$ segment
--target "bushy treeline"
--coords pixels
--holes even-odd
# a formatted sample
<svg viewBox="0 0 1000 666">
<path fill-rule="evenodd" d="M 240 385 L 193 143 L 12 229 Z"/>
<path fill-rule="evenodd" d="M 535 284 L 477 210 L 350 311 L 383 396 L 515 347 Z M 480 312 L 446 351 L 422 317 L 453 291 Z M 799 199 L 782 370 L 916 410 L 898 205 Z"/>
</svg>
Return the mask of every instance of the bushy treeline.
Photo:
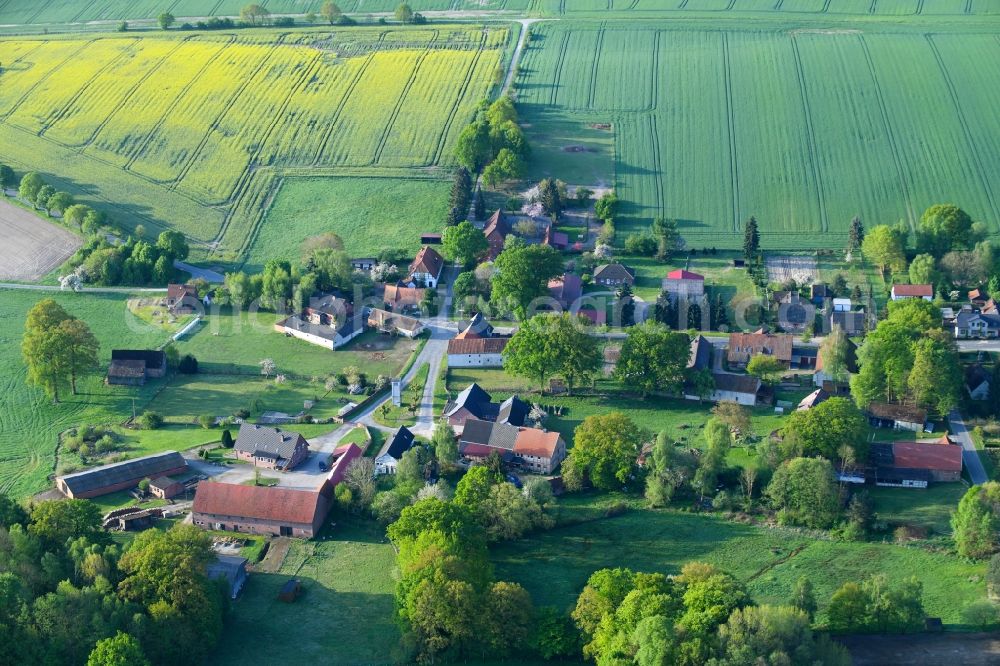
<svg viewBox="0 0 1000 666">
<path fill-rule="evenodd" d="M 179 525 L 167 531 L 149 530 L 137 536 L 130 546 L 118 546 L 102 528 L 99 507 L 88 500 L 64 500 L 40 502 L 27 509 L 0 494 L 0 663 L 88 665 L 92 666 L 197 663 L 205 660 L 220 636 L 228 597 L 223 585 L 207 578 L 206 566 L 215 559 L 208 536 L 196 527 Z"/>
</svg>

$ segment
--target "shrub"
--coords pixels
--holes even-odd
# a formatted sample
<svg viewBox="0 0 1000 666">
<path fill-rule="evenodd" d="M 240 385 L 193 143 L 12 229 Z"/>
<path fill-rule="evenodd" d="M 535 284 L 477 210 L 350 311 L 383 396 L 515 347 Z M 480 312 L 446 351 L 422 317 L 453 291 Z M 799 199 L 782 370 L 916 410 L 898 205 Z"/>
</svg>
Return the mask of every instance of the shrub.
<svg viewBox="0 0 1000 666">
<path fill-rule="evenodd" d="M 242 408 L 237 410 L 233 414 L 234 418 L 245 419 L 250 416 L 250 409 Z"/>
<path fill-rule="evenodd" d="M 197 417 L 198 422 L 201 427 L 205 429 L 209 429 L 215 426 L 215 416 L 211 414 L 202 414 Z"/>
<path fill-rule="evenodd" d="M 192 354 L 186 354 L 180 361 L 178 365 L 178 371 L 183 374 L 198 374 L 198 361 Z"/>
<path fill-rule="evenodd" d="M 115 450 L 118 448 L 116 439 L 110 434 L 106 434 L 97 440 L 94 446 L 97 453 L 104 454 Z"/>
<path fill-rule="evenodd" d="M 91 454 L 91 450 L 90 445 L 84 444 L 79 447 L 78 452 L 81 458 L 88 458 Z"/>
<path fill-rule="evenodd" d="M 138 484 L 138 489 L 144 494 L 148 493 L 151 482 L 149 478 L 143 478 Z"/>
<path fill-rule="evenodd" d="M 163 417 L 159 413 L 152 411 L 146 411 L 138 417 L 137 422 L 140 428 L 146 430 L 155 430 L 162 426 L 164 421 Z"/>
<path fill-rule="evenodd" d="M 605 517 L 616 517 L 625 514 L 628 510 L 628 505 L 622 501 L 616 501 L 607 507 L 605 511 Z"/>
<path fill-rule="evenodd" d="M 234 444 L 234 439 L 230 430 L 223 430 L 221 441 L 223 447 L 228 448 L 233 448 Z"/>
<path fill-rule="evenodd" d="M 984 599 L 980 599 L 969 604 L 961 611 L 961 616 L 964 623 L 979 629 L 987 629 L 997 624 L 1000 619 L 998 615 L 998 609 L 995 603 Z"/>
</svg>

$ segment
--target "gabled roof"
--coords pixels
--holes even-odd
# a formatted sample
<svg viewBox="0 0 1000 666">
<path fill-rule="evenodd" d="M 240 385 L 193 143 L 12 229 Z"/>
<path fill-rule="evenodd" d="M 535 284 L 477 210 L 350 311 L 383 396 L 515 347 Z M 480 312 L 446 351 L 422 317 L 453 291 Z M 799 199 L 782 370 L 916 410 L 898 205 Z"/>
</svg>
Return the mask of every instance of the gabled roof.
<svg viewBox="0 0 1000 666">
<path fill-rule="evenodd" d="M 557 432 L 547 432 L 533 428 L 522 428 L 515 439 L 514 452 L 519 455 L 528 455 L 546 458 L 552 458 L 556 451 L 561 435 Z"/>
<path fill-rule="evenodd" d="M 136 479 L 161 477 L 164 473 L 170 473 L 180 468 L 186 468 L 187 463 L 178 451 L 165 451 L 154 454 L 57 477 L 74 495 Z"/>
<path fill-rule="evenodd" d="M 594 271 L 593 275 L 593 279 L 618 280 L 634 279 L 635 274 L 634 270 L 620 263 L 610 263 L 598 266 Z"/>
<path fill-rule="evenodd" d="M 965 371 L 965 381 L 966 385 L 970 390 L 974 390 L 984 383 L 990 384 L 991 380 L 991 374 L 980 364 L 974 364 L 967 367 Z"/>
<path fill-rule="evenodd" d="M 873 417 L 886 420 L 903 421 L 903 422 L 924 424 L 927 418 L 927 414 L 926 410 L 913 406 L 873 401 L 868 405 L 867 412 Z"/>
<path fill-rule="evenodd" d="M 953 443 L 946 443 L 894 442 L 892 446 L 895 467 L 900 468 L 958 472 L 962 471 L 962 447 Z"/>
<path fill-rule="evenodd" d="M 716 390 L 730 392 L 756 395 L 761 386 L 761 381 L 759 378 L 749 375 L 726 373 L 713 373 L 713 378 L 715 382 Z"/>
<path fill-rule="evenodd" d="M 488 421 L 474 419 L 466 421 L 460 440 L 463 444 L 467 443 L 483 445 L 498 449 L 513 451 L 520 428 L 516 426 Z"/>
<path fill-rule="evenodd" d="M 400 460 L 403 454 L 414 446 L 414 435 L 406 426 L 401 426 L 392 437 L 383 446 L 376 457 L 377 458 L 387 455 L 396 460 Z"/>
<path fill-rule="evenodd" d="M 164 367 L 166 364 L 166 359 L 165 352 L 158 350 L 127 350 L 120 349 L 112 351 L 111 357 L 112 361 L 144 361 L 147 367 L 154 368 Z"/>
<path fill-rule="evenodd" d="M 758 332 L 753 333 L 730 333 L 728 356 L 730 360 L 738 359 L 744 356 L 758 354 L 766 354 L 783 361 L 791 361 L 792 356 L 793 338 L 788 335 L 775 335 Z"/>
<path fill-rule="evenodd" d="M 167 298 L 170 300 L 179 300 L 185 297 L 190 297 L 197 298 L 197 290 L 195 286 L 191 284 L 167 284 Z"/>
<path fill-rule="evenodd" d="M 488 238 L 492 235 L 497 235 L 502 241 L 511 231 L 511 227 L 504 214 L 502 209 L 498 209 L 487 221 L 483 230 L 484 235 Z"/>
<path fill-rule="evenodd" d="M 110 377 L 129 378 L 141 378 L 145 376 L 146 368 L 146 362 L 141 360 L 112 360 L 109 366 L 107 375 Z"/>
<path fill-rule="evenodd" d="M 414 261 L 410 266 L 410 273 L 425 273 L 435 277 L 439 275 L 444 265 L 444 259 L 437 251 L 430 247 L 424 246 L 417 254 Z"/>
<path fill-rule="evenodd" d="M 865 312 L 850 312 L 838 311 L 831 314 L 831 324 L 839 326 L 847 333 L 859 332 L 864 329 Z"/>
<path fill-rule="evenodd" d="M 286 431 L 273 427 L 245 423 L 241 426 L 234 446 L 235 450 L 252 454 L 258 457 L 269 457 L 288 460 L 292 458 L 300 441 L 305 442 L 301 434 Z"/>
<path fill-rule="evenodd" d="M 579 299 L 582 294 L 582 282 L 580 276 L 573 273 L 566 273 L 560 278 L 551 279 L 548 283 L 548 289 L 552 298 L 565 304 L 570 304 Z"/>
<path fill-rule="evenodd" d="M 798 405 L 797 410 L 808 410 L 818 405 L 831 397 L 831 395 L 823 389 L 821 388 L 814 391 L 804 398 Z"/>
<path fill-rule="evenodd" d="M 516 395 L 510 397 L 500 405 L 496 422 L 505 423 L 516 426 L 523 426 L 531 408 L 529 404 L 521 400 Z"/>
<path fill-rule="evenodd" d="M 372 309 L 369 314 L 368 321 L 369 326 L 380 328 L 393 328 L 410 332 L 419 330 L 424 326 L 418 319 L 380 309 Z"/>
<path fill-rule="evenodd" d="M 292 315 L 280 324 L 286 328 L 310 334 L 317 337 L 335 342 L 338 337 L 348 339 L 363 327 L 363 320 L 358 316 L 349 316 L 344 318 L 342 323 L 337 322 L 337 327 L 330 326 L 323 324 L 316 324 L 298 315 Z"/>
<path fill-rule="evenodd" d="M 474 415 L 481 418 L 487 415 L 492 406 L 491 401 L 491 396 L 476 383 L 472 383 L 468 387 L 458 394 L 455 400 L 446 406 L 444 416 L 451 416 L 458 411 L 464 408 Z"/>
<path fill-rule="evenodd" d="M 469 322 L 456 337 L 455 339 L 463 339 L 488 338 L 493 336 L 493 327 L 485 317 L 480 313 L 476 313 Z"/>
<path fill-rule="evenodd" d="M 278 523 L 312 524 L 321 510 L 320 500 L 322 496 L 319 492 L 278 487 L 253 486 L 207 481 L 202 481 L 198 486 L 192 508 L 194 513 L 255 519 Z"/>
<path fill-rule="evenodd" d="M 363 453 L 362 449 L 356 444 L 351 443 L 337 448 L 333 454 L 333 462 L 329 473 L 323 487 L 325 489 L 331 489 L 337 485 L 345 476 L 347 469 L 354 460 L 361 457 Z"/>
<path fill-rule="evenodd" d="M 418 306 L 423 299 L 426 289 L 386 284 L 383 293 L 383 301 L 397 306 L 408 305 Z"/>
<path fill-rule="evenodd" d="M 467 338 L 463 339 L 455 338 L 449 340 L 447 351 L 448 354 L 499 354 L 503 352 L 510 338 L 504 338 L 492 337 L 490 338 Z"/>
<path fill-rule="evenodd" d="M 690 347 L 690 353 L 687 365 L 687 369 L 701 370 L 709 367 L 711 363 L 712 350 L 713 346 L 709 340 L 702 335 L 697 335 L 692 339 Z"/>
<path fill-rule="evenodd" d="M 330 293 L 326 293 L 318 296 L 310 297 L 307 309 L 313 311 L 329 315 L 336 318 L 340 318 L 344 317 L 352 312 L 353 306 L 344 298 L 336 294 Z"/>
<path fill-rule="evenodd" d="M 704 281 L 704 276 L 684 269 L 677 269 L 679 270 L 670 271 L 666 277 L 670 280 L 693 280 Z"/>
<path fill-rule="evenodd" d="M 892 293 L 894 296 L 917 297 L 934 297 L 933 285 L 929 284 L 895 284 L 892 288 Z"/>
</svg>

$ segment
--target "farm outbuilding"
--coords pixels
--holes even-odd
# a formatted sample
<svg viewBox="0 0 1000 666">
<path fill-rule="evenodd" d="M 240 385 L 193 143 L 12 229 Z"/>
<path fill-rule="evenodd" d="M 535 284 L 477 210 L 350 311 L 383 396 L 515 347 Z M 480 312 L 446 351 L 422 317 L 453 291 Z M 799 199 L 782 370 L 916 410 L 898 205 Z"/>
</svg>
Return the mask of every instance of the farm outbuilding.
<svg viewBox="0 0 1000 666">
<path fill-rule="evenodd" d="M 174 479 L 166 476 L 162 476 L 151 480 L 149 487 L 149 492 L 155 497 L 159 499 L 170 499 L 184 492 L 184 487 L 181 483 Z"/>
<path fill-rule="evenodd" d="M 195 525 L 209 530 L 243 532 L 257 534 L 311 538 L 319 531 L 329 511 L 331 494 L 325 490 L 313 491 L 278 487 L 250 486 L 217 482 L 201 482 L 198 486 L 192 509 L 192 520 Z"/>
<path fill-rule="evenodd" d="M 56 481 L 57 488 L 66 496 L 72 498 L 91 498 L 135 487 L 142 479 L 182 474 L 188 472 L 188 466 L 181 454 L 175 451 L 167 451 L 135 459 L 106 465 L 88 470 L 58 477 Z"/>
<path fill-rule="evenodd" d="M 148 378 L 160 378 L 166 374 L 167 364 L 165 352 L 158 350 L 113 350 L 106 380 L 109 385 L 142 386 Z"/>
<path fill-rule="evenodd" d="M 247 566 L 248 562 L 247 558 L 225 555 L 218 555 L 216 561 L 208 565 L 207 570 L 208 579 L 225 579 L 231 599 L 236 599 L 245 584 L 248 577 Z"/>
</svg>

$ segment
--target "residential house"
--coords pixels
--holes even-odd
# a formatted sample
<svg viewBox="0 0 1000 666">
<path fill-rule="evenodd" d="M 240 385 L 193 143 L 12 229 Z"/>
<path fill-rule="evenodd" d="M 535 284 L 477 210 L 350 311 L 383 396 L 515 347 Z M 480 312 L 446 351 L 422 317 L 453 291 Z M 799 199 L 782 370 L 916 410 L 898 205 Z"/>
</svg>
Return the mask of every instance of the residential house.
<svg viewBox="0 0 1000 666">
<path fill-rule="evenodd" d="M 342 322 L 353 315 L 353 305 L 344 298 L 336 294 L 329 293 L 311 297 L 308 304 L 303 309 L 301 317 L 312 324 L 336 327 L 338 322 Z"/>
<path fill-rule="evenodd" d="M 987 302 L 987 294 L 981 289 L 977 288 L 968 292 L 968 298 L 971 304 L 976 307 L 983 307 Z"/>
<path fill-rule="evenodd" d="M 861 311 L 835 311 L 829 314 L 829 321 L 830 327 L 839 326 L 847 335 L 851 336 L 858 335 L 864 332 L 865 328 L 865 312 Z"/>
<path fill-rule="evenodd" d="M 216 561 L 209 564 L 207 568 L 207 576 L 210 580 L 221 579 L 225 581 L 231 599 L 236 599 L 243 587 L 248 577 L 247 566 L 248 562 L 247 558 L 225 555 L 217 555 Z"/>
<path fill-rule="evenodd" d="M 559 251 L 565 250 L 569 245 L 569 239 L 567 233 L 559 232 L 554 230 L 554 225 L 550 223 L 546 227 L 543 238 L 542 243 Z"/>
<path fill-rule="evenodd" d="M 824 361 L 822 353 L 818 353 L 813 378 L 814 385 L 818 387 L 823 387 L 828 383 L 833 382 L 835 378 L 824 371 Z M 845 369 L 848 374 L 853 374 L 858 372 L 857 356 L 857 346 L 852 340 L 847 340 L 847 346 L 845 362 Z M 846 383 L 846 377 L 842 379 Z"/>
<path fill-rule="evenodd" d="M 464 458 L 479 459 L 485 458 L 495 451 L 499 453 L 508 463 L 513 461 L 513 451 L 519 430 L 517 426 L 475 419 L 470 419 L 465 422 L 462 432 L 459 436 L 459 452 Z"/>
<path fill-rule="evenodd" d="M 700 370 L 709 369 L 712 364 L 712 358 L 714 347 L 710 341 L 704 336 L 699 334 L 695 336 L 691 342 L 689 359 L 687 365 L 687 369 L 692 370 Z"/>
<path fill-rule="evenodd" d="M 398 335 L 409 338 L 415 338 L 426 330 L 426 326 L 418 319 L 380 309 L 371 309 L 367 321 L 367 325 L 383 333 Z"/>
<path fill-rule="evenodd" d="M 469 420 L 459 440 L 459 449 L 463 457 L 473 459 L 483 459 L 495 452 L 499 453 L 506 461 L 530 472 L 541 474 L 551 474 L 566 456 L 566 448 L 565 443 L 557 432 L 547 432 L 533 428 L 519 427 L 504 423 L 474 420 Z"/>
<path fill-rule="evenodd" d="M 753 356 L 760 355 L 772 356 L 782 363 L 786 367 L 791 367 L 793 352 L 793 338 L 789 335 L 777 335 L 765 333 L 762 329 L 752 333 L 730 333 L 727 357 L 729 364 L 737 366 L 745 366 Z"/>
<path fill-rule="evenodd" d="M 159 499 L 170 499 L 183 493 L 184 489 L 184 485 L 172 478 L 167 476 L 160 476 L 151 480 L 148 489 L 150 494 Z"/>
<path fill-rule="evenodd" d="M 996 302 L 993 298 L 989 298 L 981 308 L 981 312 L 984 314 L 996 314 L 1000 313 L 1000 311 Z"/>
<path fill-rule="evenodd" d="M 378 260 L 375 258 L 366 257 L 362 258 L 356 258 L 350 259 L 350 263 L 353 269 L 358 271 L 369 272 L 378 264 Z"/>
<path fill-rule="evenodd" d="M 927 421 L 927 414 L 926 410 L 913 406 L 872 401 L 866 410 L 872 427 L 889 428 L 900 430 L 910 430 L 916 432 L 922 431 Z"/>
<path fill-rule="evenodd" d="M 454 338 L 449 341 L 447 349 L 449 368 L 468 367 L 487 367 L 498 368 L 502 367 L 502 354 L 510 338 L 505 337 L 499 337 L 479 338 Z"/>
<path fill-rule="evenodd" d="M 455 336 L 455 339 L 467 339 L 488 338 L 495 337 L 495 330 L 491 323 L 480 313 L 476 313 L 469 322 L 461 326 L 459 334 Z"/>
<path fill-rule="evenodd" d="M 713 378 L 715 382 L 715 388 L 709 398 L 712 402 L 729 401 L 751 407 L 756 405 L 758 401 L 758 395 L 761 391 L 762 383 L 760 379 L 749 375 L 726 373 L 713 373 Z M 698 396 L 684 396 L 690 399 Z"/>
<path fill-rule="evenodd" d="M 875 481 L 878 486 L 925 488 L 932 482 L 956 482 L 960 480 L 963 463 L 962 447 L 951 440 L 946 434 L 940 440 L 920 441 L 900 441 L 889 443 L 875 443 L 870 446 L 870 459 L 875 469 Z"/>
<path fill-rule="evenodd" d="M 414 447 L 414 435 L 406 426 L 401 426 L 392 437 L 385 442 L 375 459 L 375 475 L 390 474 L 395 474 L 398 464 L 404 453 Z"/>
<path fill-rule="evenodd" d="M 826 299 L 833 297 L 833 292 L 827 284 L 823 283 L 815 283 L 810 286 L 810 301 L 815 305 L 819 306 L 823 305 Z"/>
<path fill-rule="evenodd" d="M 997 338 L 1000 334 L 1000 314 L 985 314 L 979 311 L 964 307 L 956 314 L 954 326 L 954 337 L 960 339 L 976 338 L 981 339 Z"/>
<path fill-rule="evenodd" d="M 895 284 L 891 290 L 891 299 L 894 301 L 910 299 L 922 299 L 926 301 L 933 301 L 934 293 L 933 285 L 929 284 Z"/>
<path fill-rule="evenodd" d="M 548 432 L 533 428 L 521 428 L 515 440 L 514 453 L 520 460 L 521 467 L 529 472 L 539 474 L 552 474 L 566 456 L 566 445 L 559 432 Z"/>
<path fill-rule="evenodd" d="M 335 488 L 344 478 L 348 469 L 353 461 L 363 456 L 364 451 L 356 444 L 351 443 L 336 448 L 331 456 L 329 464 L 330 470 L 320 490 L 328 492 L 330 497 L 334 497 L 333 492 Z"/>
<path fill-rule="evenodd" d="M 966 390 L 972 400 L 985 400 L 989 398 L 991 389 L 991 374 L 980 364 L 974 364 L 967 367 L 964 374 Z"/>
<path fill-rule="evenodd" d="M 495 260 L 504 249 L 506 238 L 511 232 L 511 224 L 500 208 L 488 219 L 484 227 L 483 232 L 488 244 L 487 260 L 491 261 Z"/>
<path fill-rule="evenodd" d="M 282 333 L 331 350 L 335 350 L 347 344 L 364 332 L 364 320 L 360 317 L 353 314 L 344 318 L 340 323 L 334 322 L 334 325 L 318 324 L 304 318 L 300 315 L 293 315 L 279 322 L 274 325 L 275 330 Z"/>
<path fill-rule="evenodd" d="M 159 378 L 165 376 L 167 368 L 167 362 L 165 352 L 158 350 L 113 350 L 106 380 L 108 385 L 142 386 L 148 378 Z"/>
<path fill-rule="evenodd" d="M 199 483 L 192 507 L 192 523 L 204 529 L 219 531 L 230 531 L 266 535 L 311 538 L 319 532 L 330 510 L 332 494 L 326 486 L 318 490 L 308 490 L 204 481 Z"/>
<path fill-rule="evenodd" d="M 200 305 L 196 286 L 191 284 L 168 284 L 165 305 L 169 311 L 175 314 L 181 314 L 194 312 Z"/>
<path fill-rule="evenodd" d="M 105 465 L 83 471 L 56 477 L 56 486 L 67 497 L 76 499 L 96 497 L 136 487 L 138 483 L 144 479 L 183 474 L 188 471 L 187 463 L 178 451 L 165 451 L 134 459 Z"/>
<path fill-rule="evenodd" d="M 438 284 L 445 262 L 442 256 L 432 248 L 425 246 L 417 253 L 416 257 L 409 267 L 409 277 L 404 281 L 416 283 L 414 285 L 430 288 L 436 288 Z"/>
<path fill-rule="evenodd" d="M 491 396 L 474 382 L 461 392 L 454 400 L 447 403 L 443 413 L 449 423 L 457 433 L 461 433 L 462 429 L 468 420 L 477 420 L 502 423 L 517 426 L 523 426 L 527 420 L 531 410 L 531 406 L 516 396 L 512 396 L 500 404 L 493 403 Z"/>
<path fill-rule="evenodd" d="M 795 332 L 802 331 L 815 321 L 815 308 L 810 302 L 802 298 L 797 291 L 775 292 L 775 298 L 778 308 L 778 319 L 779 325 L 783 330 Z"/>
<path fill-rule="evenodd" d="M 560 278 L 556 278 L 549 281 L 548 288 L 550 296 L 564 309 L 569 309 L 579 300 L 582 295 L 582 282 L 580 277 L 572 273 L 566 273 Z"/>
<path fill-rule="evenodd" d="M 385 284 L 383 291 L 383 301 L 385 308 L 393 312 L 407 312 L 419 309 L 427 290 L 421 288 L 409 287 L 401 285 L 397 285 Z"/>
<path fill-rule="evenodd" d="M 814 391 L 800 401 L 797 407 L 797 411 L 806 411 L 813 408 L 832 397 L 828 392 L 821 388 Z"/>
<path fill-rule="evenodd" d="M 705 280 L 702 275 L 682 269 L 678 269 L 668 273 L 662 282 L 662 290 L 670 295 L 671 301 L 675 302 L 679 299 L 700 302 L 705 296 Z"/>
<path fill-rule="evenodd" d="M 238 459 L 252 463 L 256 467 L 286 471 L 291 470 L 305 460 L 309 453 L 308 443 L 301 434 L 286 431 L 273 427 L 244 423 L 240 428 L 234 446 L 234 450 Z"/>
<path fill-rule="evenodd" d="M 594 271 L 593 276 L 593 281 L 595 284 L 609 287 L 618 287 L 624 284 L 634 285 L 635 279 L 635 270 L 620 263 L 611 263 L 597 266 Z"/>
<path fill-rule="evenodd" d="M 849 312 L 854 308 L 850 298 L 834 298 L 832 300 L 833 312 Z"/>
</svg>

